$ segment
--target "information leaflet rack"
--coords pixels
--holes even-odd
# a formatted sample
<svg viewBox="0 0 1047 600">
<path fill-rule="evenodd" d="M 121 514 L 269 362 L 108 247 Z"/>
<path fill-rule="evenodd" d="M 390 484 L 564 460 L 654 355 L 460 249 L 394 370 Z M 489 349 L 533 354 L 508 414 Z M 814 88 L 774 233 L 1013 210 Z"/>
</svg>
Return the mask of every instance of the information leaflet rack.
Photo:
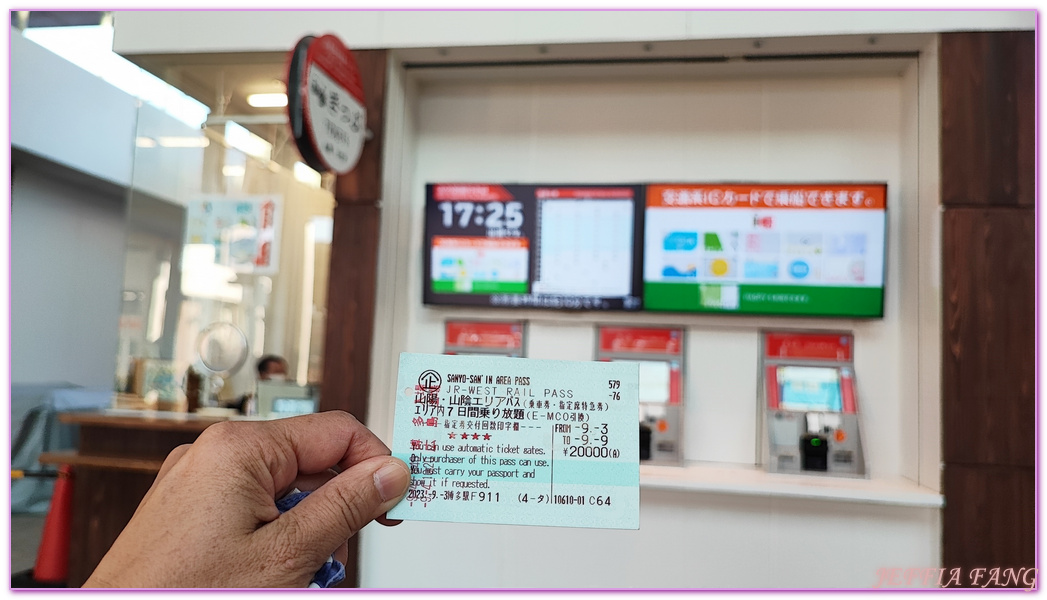
<svg viewBox="0 0 1047 600">
<path fill-rule="evenodd" d="M 767 470 L 774 473 L 797 473 L 849 477 L 868 477 L 862 445 L 853 361 L 854 339 L 850 332 L 812 332 L 764 331 L 762 337 L 760 372 L 764 421 L 763 426 L 766 451 L 762 454 Z"/>
<path fill-rule="evenodd" d="M 596 356 L 599 361 L 632 361 L 640 364 L 639 395 L 640 460 L 644 462 L 679 465 L 683 459 L 682 433 L 683 425 L 683 385 L 682 376 L 684 333 L 682 328 L 667 328 L 603 326 L 598 328 Z"/>
</svg>

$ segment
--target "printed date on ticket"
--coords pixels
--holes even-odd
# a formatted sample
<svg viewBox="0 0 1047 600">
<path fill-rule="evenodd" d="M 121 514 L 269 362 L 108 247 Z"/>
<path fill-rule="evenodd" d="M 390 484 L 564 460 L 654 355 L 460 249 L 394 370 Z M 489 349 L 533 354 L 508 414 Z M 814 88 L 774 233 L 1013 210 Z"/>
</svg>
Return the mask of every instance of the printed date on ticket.
<svg viewBox="0 0 1047 600">
<path fill-rule="evenodd" d="M 415 354 L 405 353 L 400 356 L 392 454 L 409 464 L 413 477 L 406 497 L 388 513 L 389 519 L 629 529 L 639 529 L 639 481 L 638 364 L 629 362 L 582 362 L 494 357 Z"/>
</svg>

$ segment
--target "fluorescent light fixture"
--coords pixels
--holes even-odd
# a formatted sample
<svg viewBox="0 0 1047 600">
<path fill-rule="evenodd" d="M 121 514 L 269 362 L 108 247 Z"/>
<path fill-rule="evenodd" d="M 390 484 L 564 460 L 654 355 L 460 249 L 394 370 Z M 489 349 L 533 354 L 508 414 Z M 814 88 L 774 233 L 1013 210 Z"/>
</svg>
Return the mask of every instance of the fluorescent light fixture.
<svg viewBox="0 0 1047 600">
<path fill-rule="evenodd" d="M 272 144 L 266 141 L 235 122 L 230 121 L 225 124 L 225 137 L 226 141 L 230 146 L 239 150 L 246 154 L 257 158 L 263 161 L 270 161 L 272 153 Z"/>
<path fill-rule="evenodd" d="M 140 136 L 136 138 L 136 146 L 140 148 L 153 148 L 157 146 L 157 141 L 150 137 L 144 136 Z"/>
<path fill-rule="evenodd" d="M 209 146 L 209 139 L 203 135 L 198 136 L 161 136 L 156 139 L 160 146 L 168 148 L 203 148 Z"/>
<path fill-rule="evenodd" d="M 222 169 L 223 175 L 227 177 L 243 177 L 246 171 L 245 166 L 241 165 L 225 165 Z"/>
<path fill-rule="evenodd" d="M 295 179 L 301 182 L 314 187 L 320 188 L 322 184 L 322 179 L 321 174 L 316 171 L 300 161 L 294 163 L 293 172 Z"/>
<path fill-rule="evenodd" d="M 247 96 L 247 101 L 250 106 L 258 108 L 274 108 L 287 106 L 287 96 L 283 93 L 256 93 Z"/>
</svg>

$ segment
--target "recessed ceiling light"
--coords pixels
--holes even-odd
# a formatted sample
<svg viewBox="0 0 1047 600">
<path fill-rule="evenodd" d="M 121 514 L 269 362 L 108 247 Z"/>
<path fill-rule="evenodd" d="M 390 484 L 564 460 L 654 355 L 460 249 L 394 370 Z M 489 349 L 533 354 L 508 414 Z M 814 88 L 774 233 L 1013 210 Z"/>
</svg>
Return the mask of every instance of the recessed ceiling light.
<svg viewBox="0 0 1047 600">
<path fill-rule="evenodd" d="M 258 108 L 268 108 L 283 107 L 287 105 L 287 96 L 283 93 L 260 93 L 258 94 L 252 94 L 247 96 L 247 101 L 250 106 Z"/>
</svg>

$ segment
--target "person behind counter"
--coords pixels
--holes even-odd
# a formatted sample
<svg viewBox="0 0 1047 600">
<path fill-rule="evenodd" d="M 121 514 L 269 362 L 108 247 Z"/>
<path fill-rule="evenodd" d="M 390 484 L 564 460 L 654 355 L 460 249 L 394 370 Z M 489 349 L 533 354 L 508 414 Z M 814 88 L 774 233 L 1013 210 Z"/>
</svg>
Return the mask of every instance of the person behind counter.
<svg viewBox="0 0 1047 600">
<path fill-rule="evenodd" d="M 262 357 L 257 364 L 258 379 L 261 381 L 284 381 L 288 373 L 288 364 L 285 359 L 277 355 L 270 354 Z"/>
<path fill-rule="evenodd" d="M 258 381 L 275 381 L 273 382 L 285 381 L 289 370 L 288 363 L 283 357 L 273 354 L 269 354 L 264 356 L 257 361 L 256 368 L 258 376 Z M 253 398 L 254 393 L 246 393 L 225 405 L 228 408 L 234 408 L 241 414 L 249 414 L 248 408 Z"/>
<path fill-rule="evenodd" d="M 412 476 L 405 462 L 390 456 L 390 449 L 354 417 L 338 410 L 271 421 L 224 421 L 208 427 L 194 443 L 173 449 L 129 522 L 83 587 L 130 588 L 192 587 L 305 587 L 330 556 L 344 563 L 348 554 L 347 541 L 373 519 L 386 526 L 400 523 L 383 516 L 405 496 Z M 294 489 L 312 492 L 291 509 L 281 514 L 275 501 Z"/>
</svg>

